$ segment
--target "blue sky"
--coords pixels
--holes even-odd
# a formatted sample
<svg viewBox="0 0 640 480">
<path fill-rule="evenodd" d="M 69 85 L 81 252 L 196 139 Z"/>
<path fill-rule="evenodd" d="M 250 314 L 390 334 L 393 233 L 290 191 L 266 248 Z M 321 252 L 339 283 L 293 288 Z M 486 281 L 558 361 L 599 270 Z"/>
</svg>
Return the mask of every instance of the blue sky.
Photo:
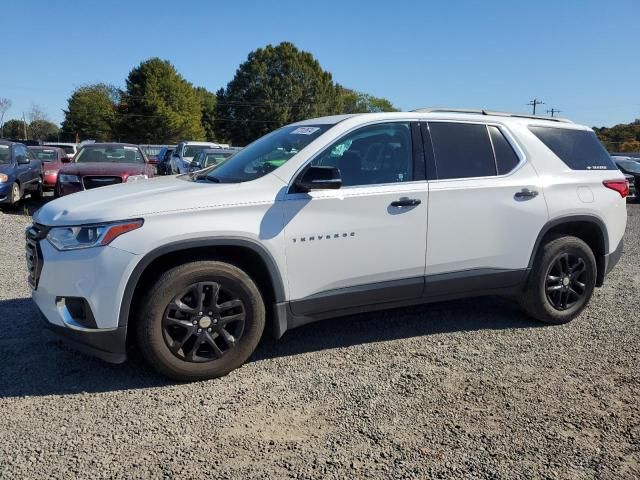
<svg viewBox="0 0 640 480">
<path fill-rule="evenodd" d="M 434 1 L 263 1 L 117 0 L 107 1 L 23 0 L 3 4 L 0 25 L 4 69 L 0 70 L 0 96 L 12 99 L 13 106 L 4 119 L 18 117 L 36 103 L 56 122 L 62 121 L 67 99 L 76 86 L 100 81 L 122 86 L 131 67 L 154 55 L 171 61 L 188 81 L 214 91 L 226 84 L 250 51 L 270 43 L 290 41 L 312 53 L 340 84 L 389 99 L 403 110 L 429 106 L 469 107 L 528 112 L 527 102 L 536 96 L 546 102 L 537 113 L 552 107 L 562 110 L 561 115 L 592 126 L 607 126 L 640 118 L 640 78 L 639 45 L 640 0 Z"/>
</svg>

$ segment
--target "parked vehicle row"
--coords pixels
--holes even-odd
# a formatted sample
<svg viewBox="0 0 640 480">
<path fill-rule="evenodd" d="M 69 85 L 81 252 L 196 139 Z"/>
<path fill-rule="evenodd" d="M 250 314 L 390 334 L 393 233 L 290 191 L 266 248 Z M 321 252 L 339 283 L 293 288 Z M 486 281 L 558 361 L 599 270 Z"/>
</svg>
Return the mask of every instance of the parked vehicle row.
<svg viewBox="0 0 640 480">
<path fill-rule="evenodd" d="M 617 166 L 625 175 L 630 181 L 630 186 L 633 194 L 635 195 L 636 201 L 640 201 L 638 197 L 638 192 L 640 192 L 640 159 L 632 157 L 622 156 L 612 156 Z"/>
</svg>

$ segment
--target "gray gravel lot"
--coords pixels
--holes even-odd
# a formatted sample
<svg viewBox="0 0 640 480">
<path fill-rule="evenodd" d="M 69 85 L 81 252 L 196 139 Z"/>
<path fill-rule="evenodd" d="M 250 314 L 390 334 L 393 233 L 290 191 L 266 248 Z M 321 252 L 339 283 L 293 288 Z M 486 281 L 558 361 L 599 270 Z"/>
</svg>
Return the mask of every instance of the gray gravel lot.
<svg viewBox="0 0 640 480">
<path fill-rule="evenodd" d="M 640 286 L 640 205 L 630 204 L 625 254 L 603 288 L 597 290 L 590 307 L 569 326 L 546 327 L 526 319 L 510 301 L 494 298 L 460 301 L 332 320 L 289 331 L 281 341 L 265 340 L 250 363 L 220 380 L 181 385 L 164 380 L 138 361 L 115 367 L 66 349 L 61 342 L 38 325 L 25 279 L 23 231 L 30 222 L 29 215 L 0 214 L 0 478 L 138 478 L 142 477 L 221 478 L 640 478 L 640 353 L 638 309 Z"/>
</svg>

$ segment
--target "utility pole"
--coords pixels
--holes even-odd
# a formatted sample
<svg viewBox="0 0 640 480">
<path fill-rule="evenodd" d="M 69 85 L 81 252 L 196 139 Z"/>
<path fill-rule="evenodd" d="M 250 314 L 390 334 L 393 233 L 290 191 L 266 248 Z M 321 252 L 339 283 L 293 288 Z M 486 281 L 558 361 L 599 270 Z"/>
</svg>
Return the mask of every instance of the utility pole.
<svg viewBox="0 0 640 480">
<path fill-rule="evenodd" d="M 552 118 L 553 117 L 556 116 L 554 115 L 560 113 L 561 111 L 552 107 L 551 109 L 546 111 L 546 113 L 550 114 Z"/>
<path fill-rule="evenodd" d="M 535 98 L 526 105 L 531 106 L 532 106 L 533 110 L 532 109 L 532 114 L 535 115 L 536 113 L 536 106 L 545 104 L 543 101 L 539 100 L 536 98 Z"/>
<path fill-rule="evenodd" d="M 28 140 L 27 135 L 27 126 L 25 118 L 25 115 L 23 111 L 23 124 L 24 140 Z"/>
</svg>

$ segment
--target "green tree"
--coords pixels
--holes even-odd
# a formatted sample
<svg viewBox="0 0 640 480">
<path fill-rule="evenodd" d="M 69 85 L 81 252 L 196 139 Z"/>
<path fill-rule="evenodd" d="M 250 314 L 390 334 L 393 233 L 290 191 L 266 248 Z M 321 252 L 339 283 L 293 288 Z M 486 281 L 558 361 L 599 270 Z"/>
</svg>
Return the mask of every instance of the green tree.
<svg viewBox="0 0 640 480">
<path fill-rule="evenodd" d="M 44 119 L 36 119 L 31 122 L 28 126 L 29 138 L 31 140 L 38 140 L 43 141 L 47 140 L 52 141 L 56 141 L 58 138 L 58 134 L 60 130 L 58 126 L 52 122 Z"/>
<path fill-rule="evenodd" d="M 77 137 L 81 140 L 92 139 L 98 141 L 109 141 L 117 139 L 118 119 L 118 109 L 121 93 L 116 87 L 102 83 L 80 86 L 72 94 L 68 100 L 68 105 L 62 127 L 63 138 L 74 141 Z"/>
<path fill-rule="evenodd" d="M 127 140 L 137 143 L 175 143 L 181 140 L 201 140 L 205 138 L 205 132 L 201 123 L 201 105 L 193 86 L 181 76 L 170 62 L 155 57 L 143 62 L 129 73 L 126 83 L 122 106 L 123 116 L 122 133 Z"/>
<path fill-rule="evenodd" d="M 640 119 L 638 119 L 628 124 L 619 124 L 612 127 L 602 127 L 600 128 L 594 127 L 594 130 L 605 147 L 610 152 L 626 152 L 639 151 L 638 146 L 640 139 Z"/>
<path fill-rule="evenodd" d="M 195 91 L 200 102 L 201 110 L 201 124 L 205 133 L 205 137 L 207 141 L 216 141 L 215 128 L 216 95 L 202 87 L 196 87 Z"/>
<path fill-rule="evenodd" d="M 5 122 L 3 126 L 4 133 L 4 137 L 8 139 L 19 140 L 25 140 L 25 133 L 24 135 L 25 125 L 22 120 L 14 119 L 10 119 Z"/>
<path fill-rule="evenodd" d="M 341 98 L 342 106 L 341 113 L 365 113 L 388 112 L 399 111 L 388 99 L 377 97 L 358 91 L 338 86 Z"/>
<path fill-rule="evenodd" d="M 284 42 L 276 46 L 269 45 L 251 52 L 246 61 L 239 66 L 234 77 L 225 89 L 217 92 L 216 118 L 215 123 L 218 138 L 228 140 L 235 144 L 244 145 L 278 127 L 299 120 L 336 113 L 341 109 L 338 87 L 334 84 L 330 73 L 323 70 L 318 62 L 310 53 L 298 50 L 292 43 Z"/>
</svg>

